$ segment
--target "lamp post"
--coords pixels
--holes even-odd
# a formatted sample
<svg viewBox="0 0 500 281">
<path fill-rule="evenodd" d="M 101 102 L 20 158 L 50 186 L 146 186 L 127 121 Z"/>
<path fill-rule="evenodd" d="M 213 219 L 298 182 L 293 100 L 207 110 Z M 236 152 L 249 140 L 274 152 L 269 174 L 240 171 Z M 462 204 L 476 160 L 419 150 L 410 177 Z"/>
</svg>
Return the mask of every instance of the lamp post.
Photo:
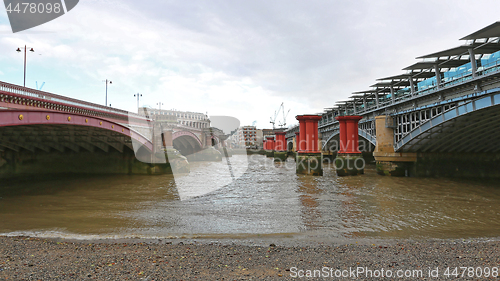
<svg viewBox="0 0 500 281">
<path fill-rule="evenodd" d="M 106 95 L 105 102 L 105 106 L 109 106 L 107 104 L 107 97 L 108 87 L 108 83 L 111 84 L 112 84 L 112 81 L 111 81 L 107 79 L 102 81 L 105 82 L 106 82 Z"/>
<path fill-rule="evenodd" d="M 25 44 L 24 49 L 24 80 L 23 87 L 25 87 L 26 79 L 26 61 L 27 55 L 26 57 L 27 51 L 27 47 Z M 21 48 L 18 48 L 16 51 L 20 53 L 21 52 Z M 29 52 L 34 52 L 34 49 L 32 48 L 30 48 Z"/>
<path fill-rule="evenodd" d="M 158 122 L 159 126 L 160 134 L 160 143 L 162 146 L 163 142 L 163 137 L 164 139 L 163 135 L 162 122 Z M 161 115 L 161 105 L 163 105 L 163 103 L 161 102 L 159 102 L 155 104 L 159 105 L 159 110 L 158 115 Z M 161 117 L 159 116 L 154 119 L 159 121 L 162 119 L 160 119 Z"/>
<path fill-rule="evenodd" d="M 137 103 L 138 113 L 139 111 L 139 100 L 141 96 L 142 98 L 142 94 L 136 93 L 138 94 L 134 94 L 134 97 L 137 97 Z"/>
<path fill-rule="evenodd" d="M 160 102 L 156 104 L 159 105 L 159 109 L 161 112 L 161 105 L 162 105 L 164 104 Z"/>
</svg>

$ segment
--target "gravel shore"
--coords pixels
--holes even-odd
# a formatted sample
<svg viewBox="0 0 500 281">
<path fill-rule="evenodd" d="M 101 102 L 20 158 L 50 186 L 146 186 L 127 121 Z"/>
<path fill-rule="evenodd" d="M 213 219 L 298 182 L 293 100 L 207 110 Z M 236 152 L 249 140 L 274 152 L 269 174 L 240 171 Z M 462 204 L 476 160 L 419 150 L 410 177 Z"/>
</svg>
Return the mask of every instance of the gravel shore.
<svg viewBox="0 0 500 281">
<path fill-rule="evenodd" d="M 409 280 L 457 279 L 453 274 L 453 269 L 457 268 L 458 279 L 481 280 L 488 271 L 491 278 L 500 265 L 500 239 L 482 240 L 371 240 L 358 243 L 353 239 L 350 243 L 303 243 L 299 246 L 290 246 L 294 243 L 271 243 L 264 245 L 254 245 L 222 240 L 216 243 L 210 241 L 176 240 L 103 240 L 77 241 L 22 237 L 0 237 L 0 280 L 282 280 L 309 274 L 330 279 L 370 280 L 383 271 L 386 280 L 404 279 Z M 462 277 L 462 270 L 458 267 L 468 267 Z M 469 268 L 474 268 L 474 276 L 470 277 L 471 272 Z M 405 274 L 417 274 L 417 276 L 404 277 Z M 446 276 L 446 268 L 451 275 Z"/>
</svg>

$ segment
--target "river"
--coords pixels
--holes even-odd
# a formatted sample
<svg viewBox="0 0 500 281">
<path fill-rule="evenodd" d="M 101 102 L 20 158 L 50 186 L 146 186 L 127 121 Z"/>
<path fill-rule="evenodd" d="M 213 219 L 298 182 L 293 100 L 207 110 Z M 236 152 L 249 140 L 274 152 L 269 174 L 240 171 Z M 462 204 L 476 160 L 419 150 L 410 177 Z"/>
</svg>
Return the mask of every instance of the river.
<svg viewBox="0 0 500 281">
<path fill-rule="evenodd" d="M 265 237 L 370 238 L 481 238 L 500 237 L 500 183 L 493 181 L 437 179 L 433 178 L 401 178 L 378 176 L 374 166 L 367 165 L 364 175 L 349 177 L 337 177 L 332 165 L 324 164 L 324 176 L 318 177 L 295 175 L 295 161 L 289 157 L 286 163 L 276 164 L 269 158 L 259 155 L 235 155 L 226 162 L 191 162 L 191 173 L 187 175 L 138 176 L 134 175 L 59 177 L 34 181 L 2 182 L 0 188 L 0 235 L 20 235 L 84 239 L 103 238 L 242 238 Z"/>
</svg>

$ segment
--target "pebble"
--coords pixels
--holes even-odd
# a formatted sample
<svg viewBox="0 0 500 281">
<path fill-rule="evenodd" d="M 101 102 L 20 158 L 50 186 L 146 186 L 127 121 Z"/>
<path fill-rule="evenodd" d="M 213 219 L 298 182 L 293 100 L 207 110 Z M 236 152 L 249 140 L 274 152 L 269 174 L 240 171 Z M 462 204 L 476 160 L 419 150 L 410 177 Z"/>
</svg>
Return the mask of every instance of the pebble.
<svg viewBox="0 0 500 281">
<path fill-rule="evenodd" d="M 491 240 L 483 241 L 440 240 L 432 241 L 390 240 L 383 243 L 356 243 L 352 244 L 332 243 L 317 244 L 297 242 L 280 245 L 279 241 L 272 243 L 268 247 L 238 244 L 233 242 L 227 244 L 210 241 L 188 241 L 173 243 L 142 241 L 116 241 L 112 240 L 76 241 L 22 237 L 0 237 L 0 280 L 167 280 L 252 280 L 277 280 L 290 279 L 292 273 L 291 268 L 320 270 L 324 267 L 339 269 L 362 266 L 371 269 L 389 268 L 393 270 L 426 268 L 471 266 L 478 267 L 500 267 L 500 242 Z M 446 279 L 443 275 L 432 280 Z"/>
</svg>

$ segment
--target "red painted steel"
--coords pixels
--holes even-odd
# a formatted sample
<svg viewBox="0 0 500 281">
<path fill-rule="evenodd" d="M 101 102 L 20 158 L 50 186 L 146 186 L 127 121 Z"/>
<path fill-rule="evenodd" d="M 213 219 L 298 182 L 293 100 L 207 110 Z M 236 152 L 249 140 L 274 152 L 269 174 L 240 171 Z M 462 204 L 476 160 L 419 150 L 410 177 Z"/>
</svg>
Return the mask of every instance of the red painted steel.
<svg viewBox="0 0 500 281">
<path fill-rule="evenodd" d="M 358 123 L 362 118 L 361 116 L 340 116 L 335 118 L 340 122 L 340 133 L 339 131 L 340 139 L 340 148 L 338 152 L 339 153 L 353 154 L 360 153 L 359 148 Z"/>
<path fill-rule="evenodd" d="M 275 132 L 276 139 L 275 150 L 276 151 L 285 151 L 285 145 L 286 141 L 285 137 L 286 133 L 284 132 Z"/>
<path fill-rule="evenodd" d="M 318 146 L 319 135 L 318 132 L 318 121 L 323 117 L 316 115 L 301 115 L 295 117 L 299 122 L 299 130 L 300 130 L 298 147 L 299 147 L 298 153 L 320 153 Z"/>
<path fill-rule="evenodd" d="M 28 111 L 12 110 L 0 110 L 0 127 L 15 126 L 40 125 L 68 125 L 94 127 L 111 131 L 130 137 L 143 144 L 149 149 L 152 150 L 152 143 L 142 135 L 122 125 L 102 118 L 66 113 L 58 112 L 36 111 L 32 110 Z"/>
<path fill-rule="evenodd" d="M 295 132 L 296 137 L 295 138 L 295 150 L 298 151 L 299 151 L 300 134 L 300 132 Z"/>
<path fill-rule="evenodd" d="M 267 141 L 266 139 L 266 146 L 267 144 L 266 150 L 274 150 L 274 138 L 272 137 L 268 137 L 270 136 L 266 137 Z"/>
</svg>

